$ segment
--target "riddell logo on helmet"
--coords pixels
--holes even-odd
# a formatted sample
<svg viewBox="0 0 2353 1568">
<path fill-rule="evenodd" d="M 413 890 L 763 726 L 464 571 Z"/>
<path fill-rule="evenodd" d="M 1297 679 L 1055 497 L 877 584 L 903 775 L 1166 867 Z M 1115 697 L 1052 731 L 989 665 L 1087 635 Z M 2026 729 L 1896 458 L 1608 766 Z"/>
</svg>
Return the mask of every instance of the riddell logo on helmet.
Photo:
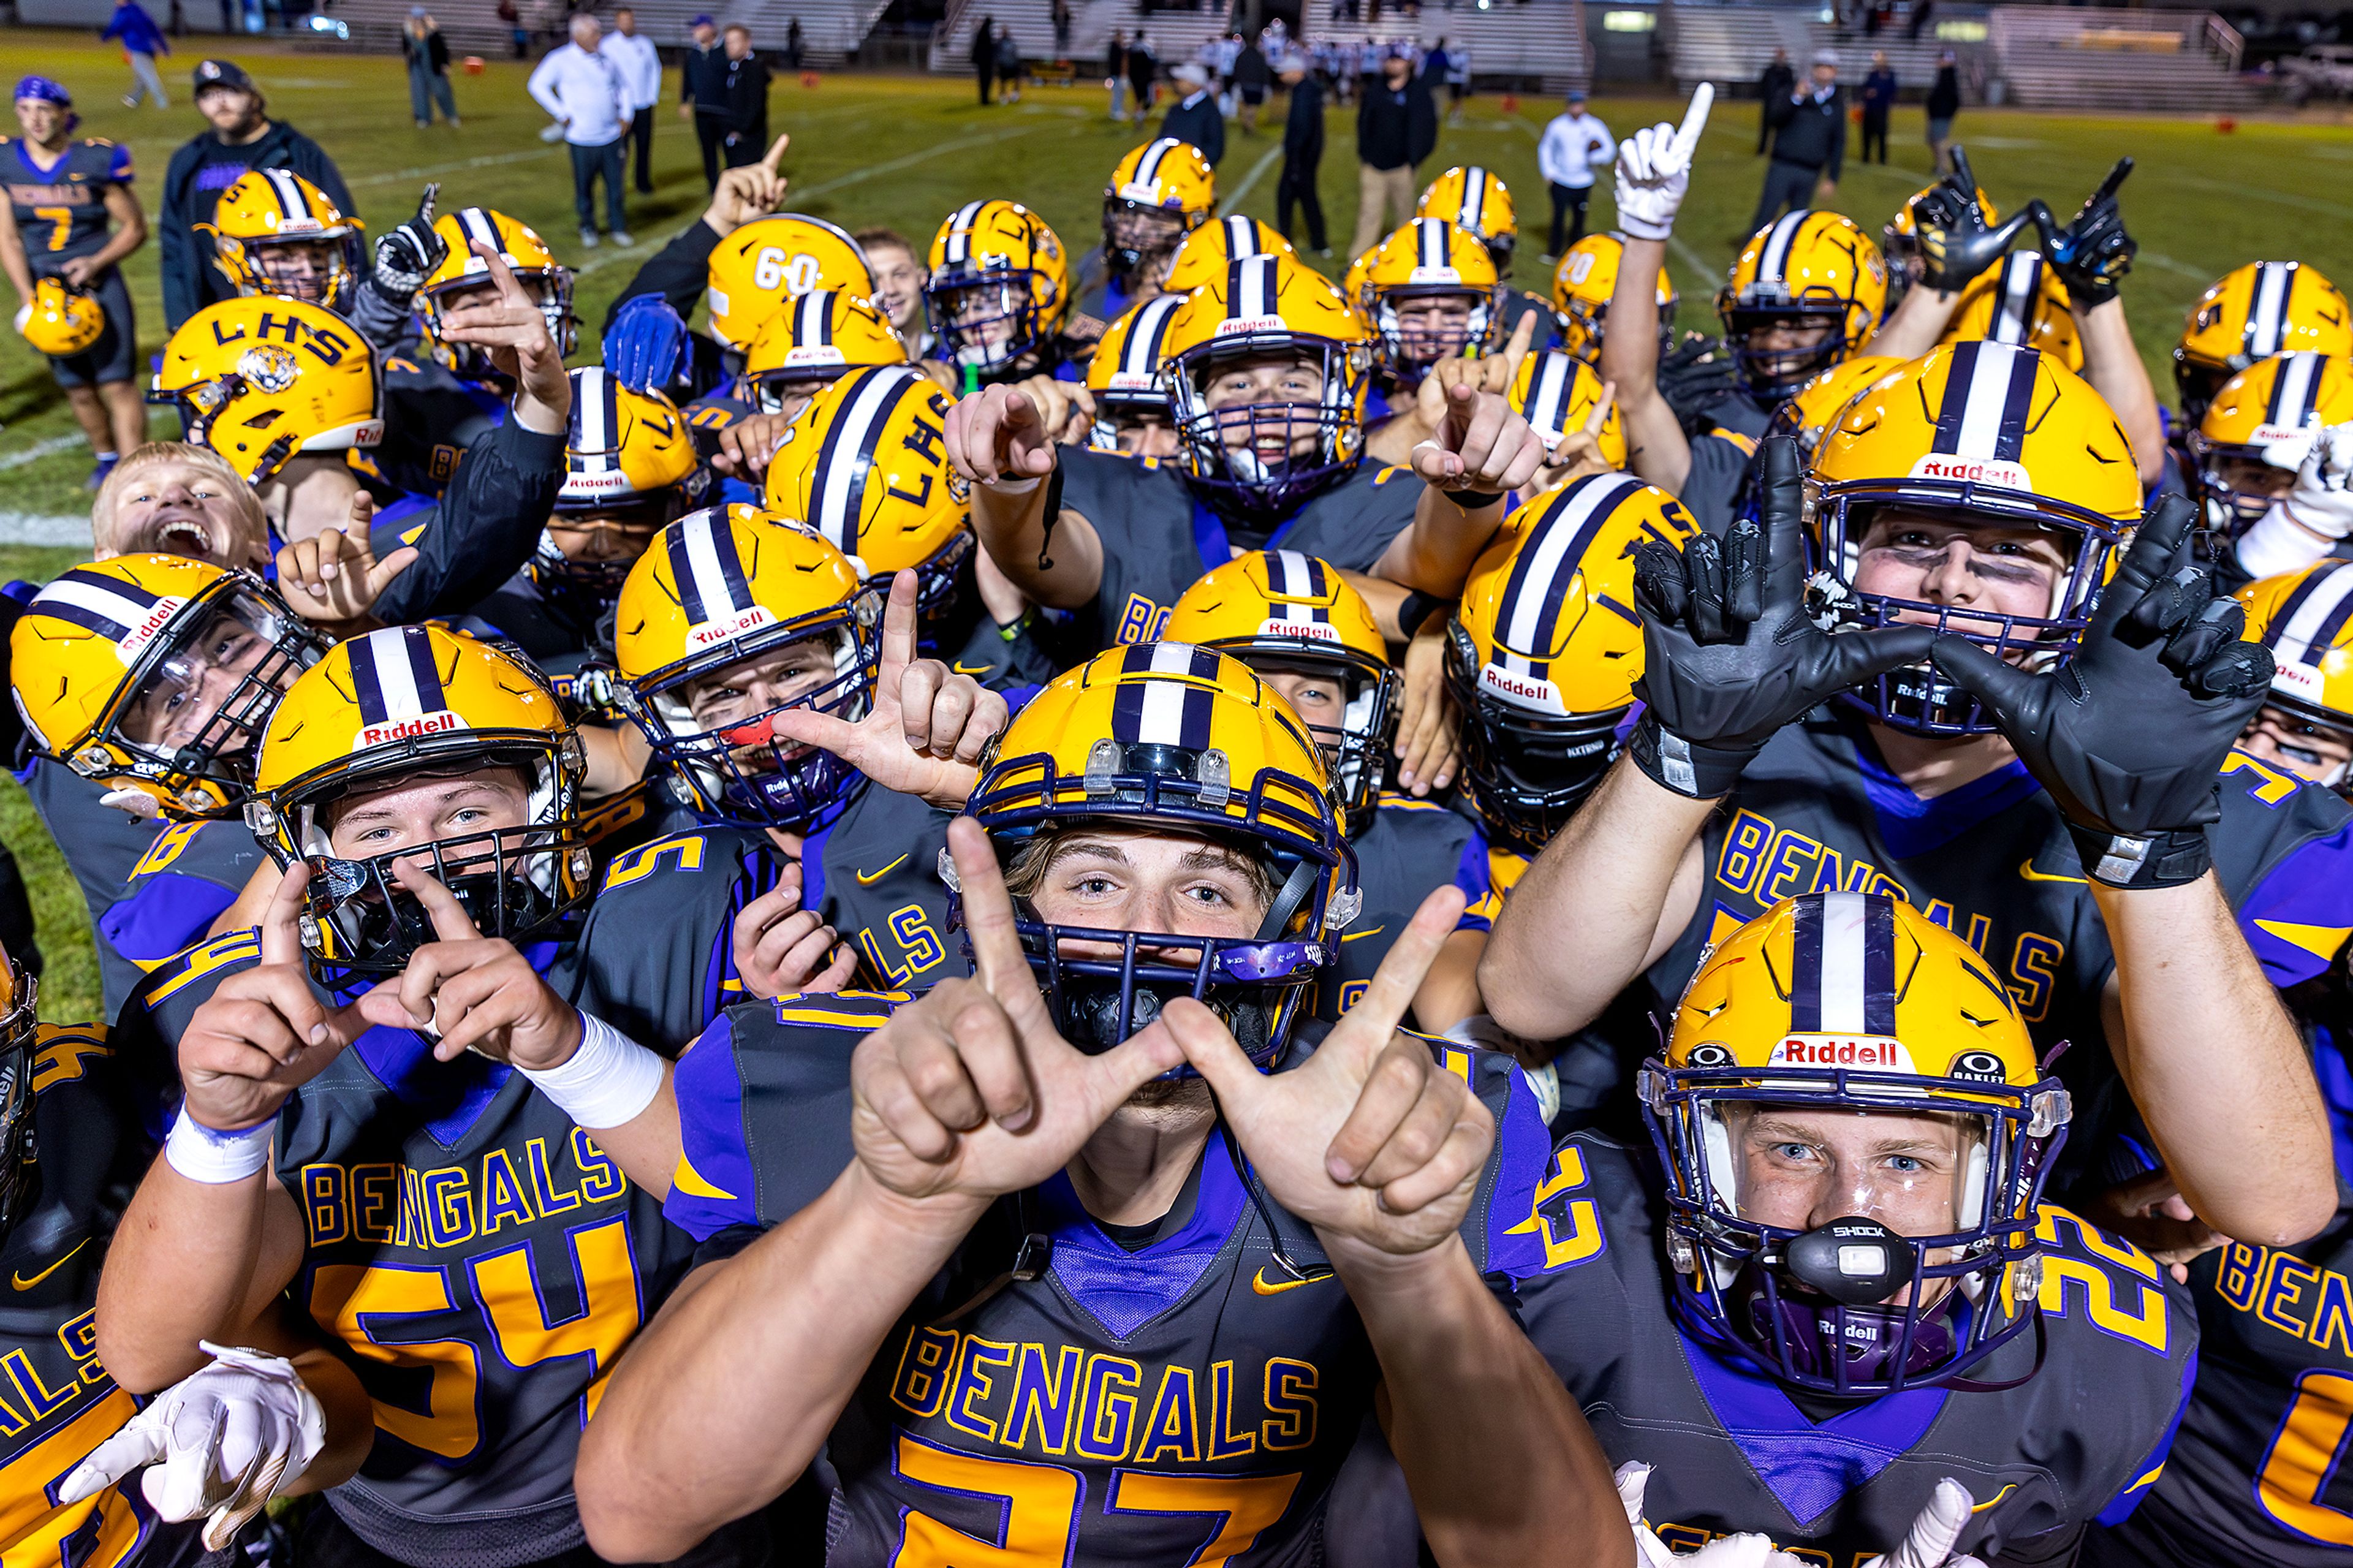
<svg viewBox="0 0 2353 1568">
<path fill-rule="evenodd" d="M 1236 317 L 1222 319 L 1217 326 L 1215 335 L 1252 334 L 1261 332 L 1281 332 L 1287 330 L 1283 320 L 1279 314 L 1244 318 Z"/>
<path fill-rule="evenodd" d="M 1854 1068 L 1910 1074 L 1915 1070 L 1907 1049 L 1899 1042 L 1889 1038 L 1820 1035 L 1789 1035 L 1773 1047 L 1768 1065 L 1818 1068 Z"/>
<path fill-rule="evenodd" d="M 1964 458 L 1930 453 L 1918 459 L 1910 470 L 1910 478 L 1994 485 L 2023 490 L 2032 489 L 2027 469 L 2021 464 L 2001 459 Z"/>
<path fill-rule="evenodd" d="M 785 357 L 785 366 L 791 367 L 808 365 L 838 366 L 846 363 L 846 357 L 839 348 L 828 345 L 797 346 L 788 350 Z"/>
<path fill-rule="evenodd" d="M 1435 283 L 1454 284 L 1462 282 L 1461 272 L 1451 266 L 1440 267 L 1430 267 L 1417 266 L 1410 270 L 1408 280 L 1409 284 L 1427 284 Z"/>
<path fill-rule="evenodd" d="M 693 647 L 707 647 L 719 645 L 756 628 L 775 624 L 775 617 L 762 606 L 754 605 L 732 616 L 691 626 L 685 634 L 685 641 Z"/>
<path fill-rule="evenodd" d="M 444 710 L 408 718 L 364 726 L 355 733 L 353 750 L 385 744 L 395 742 L 465 730 L 470 727 L 454 711 Z"/>
<path fill-rule="evenodd" d="M 1264 637 L 1333 642 L 1340 641 L 1336 628 L 1327 623 L 1316 622 L 1298 622 L 1270 618 L 1261 625 L 1258 636 Z"/>
<path fill-rule="evenodd" d="M 1550 681 L 1520 675 L 1489 665 L 1482 668 L 1479 679 L 1481 687 L 1519 706 L 1538 708 L 1550 712 L 1566 712 L 1566 706 L 1556 685 Z"/>
<path fill-rule="evenodd" d="M 143 649 L 188 601 L 183 597 L 166 595 L 159 598 L 154 605 L 116 645 L 120 655 L 126 666 L 133 662 Z"/>
</svg>

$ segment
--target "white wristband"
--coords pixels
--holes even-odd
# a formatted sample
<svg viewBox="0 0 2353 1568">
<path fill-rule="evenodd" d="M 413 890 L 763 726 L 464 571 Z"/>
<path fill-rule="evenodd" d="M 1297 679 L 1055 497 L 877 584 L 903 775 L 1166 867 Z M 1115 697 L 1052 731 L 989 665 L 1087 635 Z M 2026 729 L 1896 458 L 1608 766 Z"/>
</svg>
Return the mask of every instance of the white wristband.
<svg viewBox="0 0 2353 1568">
<path fill-rule="evenodd" d="M 2331 541 L 2297 522 L 2281 503 L 2275 502 L 2238 541 L 2234 549 L 2242 568 L 2257 579 L 2296 571 L 2330 553 Z"/>
<path fill-rule="evenodd" d="M 537 1071 L 524 1070 L 524 1076 L 577 1125 L 591 1131 L 624 1125 L 643 1112 L 660 1091 L 666 1065 L 660 1057 L 594 1016 L 583 1012 L 583 1038 L 572 1058 L 557 1068 Z"/>
<path fill-rule="evenodd" d="M 184 1105 L 167 1133 L 164 1151 L 168 1163 L 184 1177 L 206 1184 L 225 1184 L 241 1181 L 265 1169 L 277 1121 L 274 1117 L 251 1129 L 227 1132 L 206 1127 L 189 1116 Z"/>
</svg>

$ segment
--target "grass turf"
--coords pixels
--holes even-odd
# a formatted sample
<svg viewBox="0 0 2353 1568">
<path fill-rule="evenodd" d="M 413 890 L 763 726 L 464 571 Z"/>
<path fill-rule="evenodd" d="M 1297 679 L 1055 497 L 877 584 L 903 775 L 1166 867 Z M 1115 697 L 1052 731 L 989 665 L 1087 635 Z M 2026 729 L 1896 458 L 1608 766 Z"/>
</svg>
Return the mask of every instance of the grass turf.
<svg viewBox="0 0 2353 1568">
<path fill-rule="evenodd" d="M 2206 119 L 2071 117 L 1970 110 L 1957 125 L 1983 185 L 2005 210 L 2039 195 L 2064 217 L 2124 153 L 2140 161 L 2121 198 L 2142 252 L 2126 294 L 2138 342 L 2162 392 L 2170 392 L 2169 353 L 2186 307 L 2212 278 L 2254 257 L 2296 257 L 2353 285 L 2353 200 L 2340 195 L 2353 155 L 2342 128 L 2316 121 L 2243 121 L 2227 136 Z M 398 60 L 241 42 L 235 52 L 269 97 L 271 111 L 318 139 L 336 160 L 373 229 L 408 216 L 426 181 L 441 182 L 442 205 L 491 205 L 531 223 L 578 272 L 583 363 L 596 356 L 595 325 L 638 262 L 699 214 L 706 199 L 694 140 L 666 103 L 655 136 L 655 195 L 629 199 L 635 247 L 579 248 L 564 147 L 537 141 L 544 118 L 524 91 L 525 64 L 492 59 L 481 76 L 455 79 L 463 127 L 414 130 Z M 888 224 L 922 244 L 954 205 L 979 195 L 1010 195 L 1041 212 L 1077 253 L 1094 244 L 1103 182 L 1114 160 L 1141 137 L 1108 121 L 1101 90 L 1034 88 L 1021 106 L 979 108 L 969 79 L 826 75 L 813 89 L 781 78 L 771 93 L 772 126 L 790 133 L 791 206 L 851 227 Z M 11 64 L 63 79 L 78 97 L 83 132 L 130 142 L 152 212 L 172 150 L 202 127 L 185 94 L 188 70 L 213 40 L 190 38 L 170 63 L 171 110 L 121 107 L 128 74 L 117 53 L 79 34 L 12 31 Z M 0 513 L 69 514 L 85 509 L 89 456 L 42 360 L 6 334 L 0 369 Z M 1671 259 L 1686 327 L 1710 326 L 1713 290 L 1746 235 L 1763 165 L 1754 155 L 1757 106 L 1721 103 L 1704 143 Z M 1548 202 L 1535 166 L 1535 143 L 1554 103 L 1474 99 L 1463 124 L 1446 129 L 1426 173 L 1472 161 L 1493 168 L 1516 194 L 1522 220 L 1519 283 L 1542 290 Z M 49 1017 L 87 1016 L 97 1000 L 83 910 L 21 792 L 0 788 L 0 832 L 31 882 L 50 970 L 43 1011 Z M 1901 201 L 1930 180 L 1920 111 L 1904 108 L 1894 119 L 1890 165 L 1850 163 L 1832 201 L 1875 233 Z M 1279 101 L 1255 138 L 1231 127 L 1222 179 L 1230 209 L 1272 219 L 1282 129 Z M 1335 250 L 1346 247 L 1357 208 L 1352 124 L 1334 109 L 1320 186 Z M 127 263 L 145 353 L 161 348 L 162 322 L 153 243 Z M 1651 120 L 1680 118 L 1681 101 L 1609 95 L 1592 106 L 1620 136 Z M 0 548 L 0 571 L 41 579 L 71 563 L 72 551 Z M 1588 215 L 1594 228 L 1610 223 L 1606 179 Z"/>
</svg>

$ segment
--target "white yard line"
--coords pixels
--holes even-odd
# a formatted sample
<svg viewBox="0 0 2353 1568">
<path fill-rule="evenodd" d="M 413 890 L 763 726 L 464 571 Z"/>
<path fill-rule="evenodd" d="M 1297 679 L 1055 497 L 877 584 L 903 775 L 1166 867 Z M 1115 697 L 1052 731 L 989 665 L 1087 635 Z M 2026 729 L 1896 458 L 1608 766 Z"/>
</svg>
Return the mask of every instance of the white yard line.
<svg viewBox="0 0 2353 1568">
<path fill-rule="evenodd" d="M 85 547 L 91 546 L 90 522 L 87 515 L 42 515 L 0 510 L 0 544 Z"/>
<path fill-rule="evenodd" d="M 1253 164 L 1239 184 L 1221 198 L 1219 205 L 1220 214 L 1229 214 L 1238 211 L 1243 198 L 1251 191 L 1266 172 L 1281 159 L 1283 150 L 1278 146 L 1270 149 Z"/>
<path fill-rule="evenodd" d="M 24 449 L 0 455 L 0 472 L 23 467 L 56 453 L 86 444 L 87 437 L 80 433 L 53 437 L 37 442 Z"/>
</svg>

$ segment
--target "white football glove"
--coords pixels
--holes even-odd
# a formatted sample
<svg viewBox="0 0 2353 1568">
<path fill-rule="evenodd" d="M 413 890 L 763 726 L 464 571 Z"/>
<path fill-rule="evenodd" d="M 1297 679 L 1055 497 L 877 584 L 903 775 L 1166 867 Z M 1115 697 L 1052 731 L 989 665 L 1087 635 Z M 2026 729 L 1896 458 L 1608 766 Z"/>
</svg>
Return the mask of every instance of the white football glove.
<svg viewBox="0 0 2353 1568">
<path fill-rule="evenodd" d="M 2288 495 L 2273 505 L 2237 542 L 2240 566 L 2259 578 L 2297 570 L 2327 554 L 2336 542 L 2353 536 L 2353 422 L 2327 427 L 2312 439 Z"/>
<path fill-rule="evenodd" d="M 1615 169 L 1615 202 L 1620 229 L 1631 237 L 1650 240 L 1667 239 L 1688 189 L 1691 166 L 1696 145 L 1705 126 L 1714 96 L 1713 83 L 1703 82 L 1694 91 L 1680 129 L 1662 122 L 1639 131 L 1620 145 Z"/>
<path fill-rule="evenodd" d="M 59 1495 L 63 1503 L 79 1502 L 146 1466 L 141 1489 L 160 1518 L 174 1521 L 206 1516 L 202 1540 L 207 1551 L 220 1551 L 270 1500 L 301 1475 L 324 1444 L 323 1410 L 288 1360 L 252 1350 L 199 1342 L 215 1363 L 163 1392 L 64 1478 Z"/>
<path fill-rule="evenodd" d="M 1955 1552 L 1954 1545 L 1968 1523 L 1974 1508 L 1971 1494 L 1959 1481 L 1947 1478 L 1938 1480 L 1929 1500 L 1894 1552 L 1870 1560 L 1863 1568 L 1986 1568 L 1980 1560 L 1971 1554 Z"/>
<path fill-rule="evenodd" d="M 1677 1554 L 1642 1521 L 1643 1497 L 1651 1467 L 1635 1460 L 1617 1468 L 1613 1479 L 1634 1535 L 1641 1568 L 1807 1568 L 1801 1560 L 1775 1549 L 1769 1538 L 1760 1533 L 1742 1533 L 1715 1539 L 1693 1553 Z"/>
</svg>

